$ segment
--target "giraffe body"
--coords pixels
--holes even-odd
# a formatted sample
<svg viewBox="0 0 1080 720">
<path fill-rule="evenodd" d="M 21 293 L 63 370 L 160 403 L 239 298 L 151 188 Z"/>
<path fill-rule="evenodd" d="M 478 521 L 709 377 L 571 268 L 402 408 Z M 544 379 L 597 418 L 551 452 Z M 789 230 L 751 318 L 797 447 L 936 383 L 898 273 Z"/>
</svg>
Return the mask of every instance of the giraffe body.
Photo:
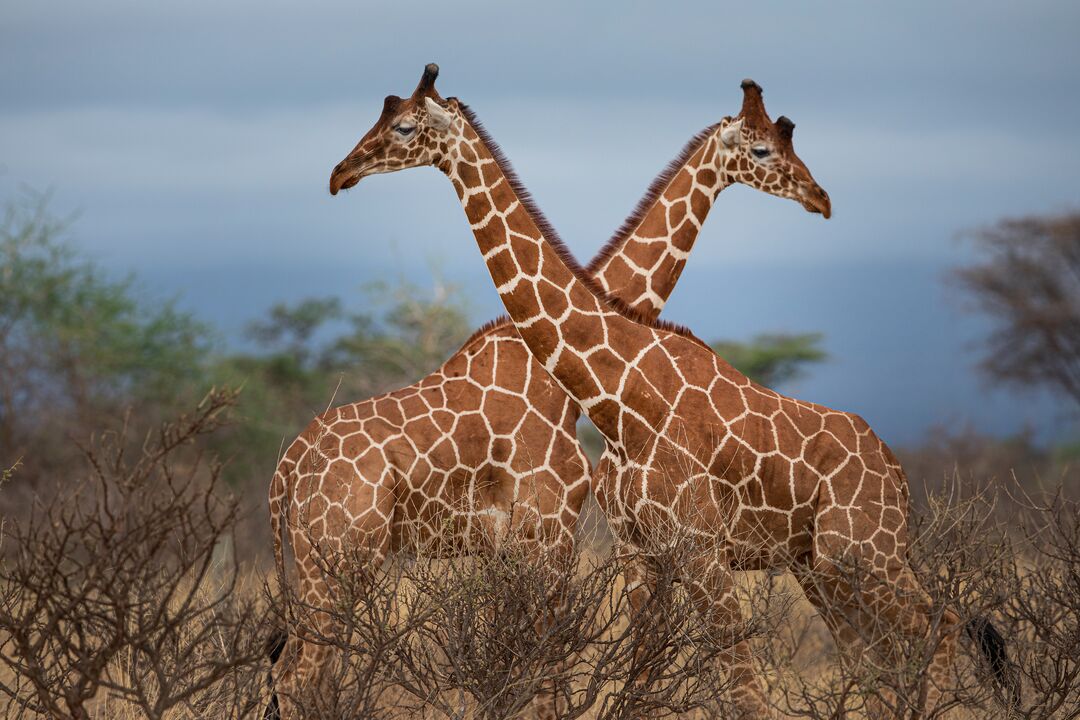
<svg viewBox="0 0 1080 720">
<path fill-rule="evenodd" d="M 513 525 L 550 544 L 571 543 L 578 512 L 588 488 L 589 464 L 575 437 L 578 410 L 534 362 L 511 324 L 503 319 L 477 333 L 439 369 L 413 385 L 366 400 L 337 407 L 313 420 L 286 452 L 276 472 L 271 508 L 272 518 L 290 517 L 290 539 L 294 543 L 309 535 L 335 543 L 363 530 L 363 537 L 352 538 L 382 552 L 417 552 L 430 556 L 452 556 L 489 547 Z M 512 375 L 499 370 L 513 367 Z"/>
<path fill-rule="evenodd" d="M 449 177 L 458 195 L 498 293 L 530 353 L 593 422 L 607 443 L 592 487 L 621 541 L 644 556 L 674 528 L 702 538 L 713 550 L 701 566 L 686 569 L 685 580 L 706 619 L 721 626 L 739 618 L 731 574 L 737 568 L 808 565 L 823 579 L 822 590 L 810 598 L 826 604 L 829 616 L 879 635 L 881 656 L 891 658 L 901 638 L 917 639 L 929 632 L 929 601 L 907 564 L 907 486 L 902 471 L 887 447 L 859 417 L 788 398 L 748 381 L 687 331 L 653 322 L 605 295 L 604 287 L 573 262 L 473 114 L 453 97 L 445 101 L 434 92 L 431 67 L 409 101 L 389 97 L 382 118 L 331 175 L 331 192 L 353 185 L 366 175 L 432 164 Z M 728 661 L 737 685 L 733 696 L 744 717 L 766 717 L 769 713 L 762 686 L 755 676 L 746 642 L 733 647 Z M 948 632 L 936 647 L 927 698 L 934 700 L 933 679 L 950 668 L 954 637 Z M 839 568 L 851 558 L 866 564 L 878 581 L 871 589 L 852 586 Z M 770 124 L 757 87 L 747 83 L 741 119 Z M 716 140 L 734 148 L 749 141 L 740 122 L 724 120 Z M 747 157 L 728 158 L 720 171 L 753 173 L 767 183 L 772 169 L 766 165 L 740 167 Z M 792 126 L 779 119 L 773 126 L 772 146 L 790 144 Z M 805 205 L 818 200 L 803 187 L 798 194 Z"/>
<path fill-rule="evenodd" d="M 490 549 L 509 530 L 563 554 L 570 552 L 577 518 L 589 486 L 589 466 L 574 432 L 580 409 L 532 355 L 508 317 L 483 327 L 441 368 L 412 386 L 375 398 L 339 407 L 314 420 L 286 451 L 270 487 L 271 521 L 279 567 L 283 567 L 282 542 L 285 534 L 293 548 L 302 597 L 313 606 L 329 601 L 330 592 L 311 556 L 311 542 L 325 543 L 337 551 L 349 546 L 369 548 L 373 562 L 390 552 L 454 555 Z M 715 198 L 729 183 L 740 182 L 828 213 L 828 200 L 790 147 L 777 148 L 777 166 L 771 176 L 755 174 L 748 164 L 725 171 L 722 160 L 740 160 L 720 143 L 721 123 L 698 133 L 648 190 L 638 207 L 595 260 L 589 272 L 632 312 L 655 319 L 670 295 Z M 326 653 L 294 638 L 287 650 L 281 687 L 314 676 Z M 749 122 L 743 131 L 754 137 L 760 131 Z M 811 188 L 809 202 L 802 199 L 803 185 Z"/>
</svg>

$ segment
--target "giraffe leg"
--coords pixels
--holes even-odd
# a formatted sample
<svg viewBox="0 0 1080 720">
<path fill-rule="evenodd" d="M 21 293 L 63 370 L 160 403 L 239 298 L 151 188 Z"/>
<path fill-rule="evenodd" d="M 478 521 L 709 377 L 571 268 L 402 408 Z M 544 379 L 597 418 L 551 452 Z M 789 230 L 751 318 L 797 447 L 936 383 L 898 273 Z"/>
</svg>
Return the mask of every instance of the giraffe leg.
<svg viewBox="0 0 1080 720">
<path fill-rule="evenodd" d="M 858 632 L 833 605 L 826 601 L 825 593 L 818 577 L 813 574 L 812 555 L 808 553 L 796 559 L 792 569 L 807 599 L 817 611 L 826 625 L 834 641 L 841 662 L 852 668 L 857 668 L 864 657 L 867 649 Z M 874 694 L 865 699 L 864 713 L 867 718 L 886 718 L 886 711 L 879 698 Z"/>
<path fill-rule="evenodd" d="M 293 720 L 304 716 L 304 709 L 310 710 L 309 703 L 318 697 L 318 689 L 330 652 L 326 646 L 315 642 L 314 638 L 327 636 L 332 630 L 330 618 L 319 610 L 329 599 L 329 587 L 323 579 L 302 576 L 296 596 L 300 616 L 295 627 L 287 640 L 286 647 L 280 660 L 273 668 L 275 693 L 278 701 L 278 716 L 282 720 Z"/>
<path fill-rule="evenodd" d="M 814 570 L 820 595 L 819 602 L 828 605 L 830 614 L 840 618 L 867 648 L 872 661 L 886 671 L 886 683 L 892 686 L 879 691 L 880 699 L 872 704 L 878 717 L 906 717 L 914 710 L 918 713 L 937 707 L 954 683 L 954 654 L 959 618 L 947 609 L 936 620 L 930 598 L 906 563 L 890 563 L 891 567 L 863 572 L 853 571 L 850 558 L 815 551 Z M 905 692 L 901 698 L 893 687 L 908 690 L 912 683 L 916 683 L 915 693 Z M 918 672 L 918 678 L 904 677 L 910 669 Z M 888 682 L 888 673 L 896 673 L 894 682 Z M 884 710 L 888 705 L 898 710 Z"/>
<path fill-rule="evenodd" d="M 536 720 L 555 720 L 558 716 L 558 681 L 553 678 L 542 683 L 539 690 L 531 703 L 532 708 L 531 713 Z M 552 621 L 555 614 L 560 612 L 566 596 L 560 591 L 556 591 L 547 598 L 547 612 L 536 619 L 536 624 L 542 635 L 544 625 Z M 573 660 L 571 659 L 550 669 L 555 674 L 561 674 Z"/>
<path fill-rule="evenodd" d="M 630 611 L 635 618 L 645 612 L 649 601 L 656 589 L 657 577 L 656 570 L 650 558 L 634 545 L 627 542 L 621 542 L 616 552 L 625 568 L 623 575 L 624 581 L 624 592 L 629 594 Z M 641 678 L 630 678 L 630 682 L 636 687 L 636 692 L 647 692 L 648 688 L 644 687 L 645 681 Z M 635 661 L 640 662 L 640 658 L 646 649 L 638 646 L 635 650 Z M 656 717 L 657 713 L 639 712 L 639 717 L 645 718 Z"/>
<path fill-rule="evenodd" d="M 543 561 L 551 564 L 556 575 L 555 588 L 546 599 L 546 611 L 542 617 L 537 618 L 538 627 L 550 622 L 561 612 L 565 612 L 565 605 L 567 601 L 564 573 L 573 572 L 570 564 L 574 558 L 573 548 L 574 540 L 574 526 L 559 525 L 547 528 L 541 518 L 540 524 L 543 541 L 535 546 Z M 555 720 L 558 716 L 559 680 L 553 679 L 543 683 L 532 703 L 532 716 L 538 720 Z M 577 660 L 572 656 L 551 669 L 554 674 L 560 675 Z"/>
<path fill-rule="evenodd" d="M 734 591 L 733 575 L 725 557 L 693 561 L 681 578 L 691 599 L 705 623 L 719 634 L 728 631 L 742 619 L 743 615 Z M 733 644 L 719 658 L 731 681 L 731 702 L 738 720 L 759 720 L 772 717 L 763 687 L 753 668 L 749 642 L 744 640 Z M 628 557 L 628 568 L 625 575 L 632 613 L 638 614 L 642 612 L 656 588 L 658 573 L 652 559 L 626 545 L 621 551 Z"/>
<path fill-rule="evenodd" d="M 280 662 L 281 669 L 274 678 L 281 720 L 291 720 L 313 712 L 319 717 L 334 712 L 340 693 L 332 681 L 336 670 L 342 669 L 340 652 L 325 641 L 339 636 L 331 609 L 337 595 L 337 573 L 365 572 L 367 567 L 377 567 L 387 555 L 391 538 L 390 525 L 395 499 L 391 492 L 380 492 L 375 484 L 353 482 L 340 512 L 327 512 L 327 503 L 311 492 L 312 499 L 297 515 L 303 519 L 289 530 L 295 559 L 298 584 L 296 594 L 298 615 L 295 628 L 287 644 L 288 662 Z M 348 599 L 362 603 L 363 596 Z M 328 487 L 324 477 L 322 489 Z"/>
<path fill-rule="evenodd" d="M 689 595 L 707 625 L 722 637 L 743 619 L 743 613 L 734 590 L 734 578 L 725 552 L 718 552 L 711 556 L 691 562 L 684 579 Z M 769 707 L 764 687 L 753 666 L 752 649 L 748 640 L 739 640 L 719 656 L 731 682 L 730 699 L 735 718 L 746 720 L 774 717 Z"/>
</svg>

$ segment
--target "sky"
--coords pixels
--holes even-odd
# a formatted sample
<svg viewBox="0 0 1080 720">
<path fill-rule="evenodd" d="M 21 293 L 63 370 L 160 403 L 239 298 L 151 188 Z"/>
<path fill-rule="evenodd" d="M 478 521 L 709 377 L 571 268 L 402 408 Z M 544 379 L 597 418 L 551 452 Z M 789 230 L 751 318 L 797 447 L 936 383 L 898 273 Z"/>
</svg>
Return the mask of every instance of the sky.
<svg viewBox="0 0 1080 720">
<path fill-rule="evenodd" d="M 17 198 L 25 187 L 51 191 L 54 212 L 78 212 L 70 240 L 113 273 L 134 273 L 148 297 L 174 298 L 239 343 L 244 325 L 276 302 L 333 294 L 361 300 L 356 288 L 371 280 L 399 277 L 428 286 L 436 275 L 463 288 L 477 324 L 502 312 L 450 183 L 429 167 L 370 179 L 333 199 L 326 190 L 330 171 L 377 118 L 384 95 L 410 93 L 427 61 L 441 64 L 440 93 L 460 97 L 476 111 L 571 249 L 584 262 L 601 246 L 662 167 L 693 133 L 741 107 L 740 79 L 751 77 L 763 86 L 768 110 L 796 121 L 795 149 L 833 199 L 833 219 L 808 214 L 796 204 L 736 185 L 720 195 L 664 316 L 708 339 L 745 339 L 762 332 L 822 332 L 830 360 L 784 388 L 791 395 L 862 414 L 890 443 L 915 443 L 937 432 L 969 427 L 1001 435 L 1029 428 L 1049 440 L 1075 425 L 1066 407 L 1049 396 L 991 387 L 973 371 L 988 324 L 947 280 L 950 270 L 974 257 L 964 233 L 1004 217 L 1076 210 L 1080 193 L 1080 42 L 1080 5 L 1071 2 L 741 3 L 718 2 L 516 3 L 469 0 L 437 3 L 135 1 L 0 2 L 0 203 Z"/>
</svg>

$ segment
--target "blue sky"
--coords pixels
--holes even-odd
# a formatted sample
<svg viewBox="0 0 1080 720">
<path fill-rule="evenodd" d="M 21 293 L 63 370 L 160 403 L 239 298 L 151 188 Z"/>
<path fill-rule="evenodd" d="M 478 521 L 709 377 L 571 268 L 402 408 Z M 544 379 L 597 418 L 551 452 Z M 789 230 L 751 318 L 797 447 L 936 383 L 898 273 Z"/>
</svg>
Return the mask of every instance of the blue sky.
<svg viewBox="0 0 1080 720">
<path fill-rule="evenodd" d="M 599 248 L 653 177 L 693 132 L 740 107 L 739 81 L 748 75 L 762 84 L 770 112 L 796 121 L 796 149 L 833 198 L 835 217 L 827 222 L 790 203 L 736 186 L 721 195 L 665 315 L 707 338 L 743 338 L 766 331 L 823 331 L 832 360 L 785 389 L 798 396 L 861 413 L 891 442 L 917 442 L 933 427 L 971 425 L 1002 434 L 1028 425 L 1051 438 L 1071 421 L 1064 408 L 1039 395 L 1017 395 L 989 387 L 973 374 L 974 344 L 987 326 L 941 278 L 971 254 L 960 232 L 1008 216 L 1077 208 L 1080 168 L 1076 121 L 1080 107 L 1080 5 L 1066 2 L 897 3 L 545 2 L 366 3 L 348 2 L 5 2 L 0 16 L 0 200 L 16 196 L 21 185 L 53 190 L 56 211 L 80 211 L 71 237 L 85 252 L 117 272 L 135 271 L 150 294 L 173 297 L 232 336 L 273 302 L 332 293 L 352 296 L 364 281 L 396 275 L 428 284 L 432 268 L 466 288 L 477 322 L 499 313 L 499 305 L 449 183 L 430 168 L 371 179 L 336 199 L 325 191 L 330 170 L 374 121 L 384 95 L 411 91 L 425 62 L 441 64 L 440 91 L 463 98 L 476 110 L 570 246 L 584 260 Z"/>
</svg>

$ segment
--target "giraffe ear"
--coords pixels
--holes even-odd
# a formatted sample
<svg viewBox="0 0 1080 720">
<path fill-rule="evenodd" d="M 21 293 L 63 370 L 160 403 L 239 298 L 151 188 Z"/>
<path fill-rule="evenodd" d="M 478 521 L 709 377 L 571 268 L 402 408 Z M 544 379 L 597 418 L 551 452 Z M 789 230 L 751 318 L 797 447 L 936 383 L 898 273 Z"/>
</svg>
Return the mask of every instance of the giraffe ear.
<svg viewBox="0 0 1080 720">
<path fill-rule="evenodd" d="M 738 146 L 741 141 L 741 131 L 743 123 L 743 119 L 741 118 L 728 124 L 721 132 L 721 141 L 725 147 L 730 148 Z"/>
<path fill-rule="evenodd" d="M 431 126 L 436 128 L 436 130 L 446 130 L 450 125 L 450 113 L 441 105 L 429 97 L 423 97 L 423 106 L 428 109 L 428 117 L 431 118 Z"/>
<path fill-rule="evenodd" d="M 431 125 L 436 128 L 442 130 L 447 128 L 451 123 L 452 117 L 449 112 L 430 97 L 424 97 L 425 105 L 428 115 L 431 119 Z"/>
</svg>

